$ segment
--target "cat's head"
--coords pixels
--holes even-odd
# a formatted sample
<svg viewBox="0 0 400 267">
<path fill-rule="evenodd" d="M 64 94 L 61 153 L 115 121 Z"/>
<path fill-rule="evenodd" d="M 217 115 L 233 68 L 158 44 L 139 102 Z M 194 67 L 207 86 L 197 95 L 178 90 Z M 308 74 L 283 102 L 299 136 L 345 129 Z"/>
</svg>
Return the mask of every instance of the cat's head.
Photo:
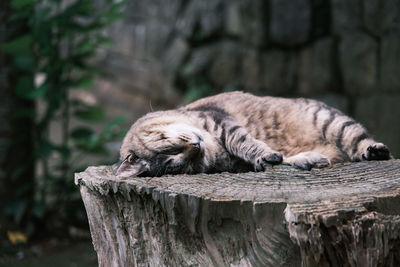
<svg viewBox="0 0 400 267">
<path fill-rule="evenodd" d="M 205 146 L 204 135 L 200 129 L 195 126 L 195 122 L 188 116 L 175 111 L 151 112 L 133 124 L 123 141 L 120 152 L 120 158 L 122 162 L 117 172 L 118 177 L 139 176 L 160 176 L 166 174 L 195 173 L 204 171 Z"/>
</svg>

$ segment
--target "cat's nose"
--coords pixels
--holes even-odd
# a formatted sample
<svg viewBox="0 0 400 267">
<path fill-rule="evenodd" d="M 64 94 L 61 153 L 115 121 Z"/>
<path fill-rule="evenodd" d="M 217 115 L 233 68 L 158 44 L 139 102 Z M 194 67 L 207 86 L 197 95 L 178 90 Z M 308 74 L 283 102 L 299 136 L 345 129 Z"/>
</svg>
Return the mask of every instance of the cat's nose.
<svg viewBox="0 0 400 267">
<path fill-rule="evenodd" d="M 190 143 L 190 151 L 193 156 L 196 155 L 197 155 L 203 152 L 204 148 L 203 149 L 203 145 L 201 141 L 196 142 Z"/>
<path fill-rule="evenodd" d="M 195 151 L 200 151 L 201 147 L 200 146 L 200 142 L 196 143 L 191 143 L 191 148 Z"/>
</svg>

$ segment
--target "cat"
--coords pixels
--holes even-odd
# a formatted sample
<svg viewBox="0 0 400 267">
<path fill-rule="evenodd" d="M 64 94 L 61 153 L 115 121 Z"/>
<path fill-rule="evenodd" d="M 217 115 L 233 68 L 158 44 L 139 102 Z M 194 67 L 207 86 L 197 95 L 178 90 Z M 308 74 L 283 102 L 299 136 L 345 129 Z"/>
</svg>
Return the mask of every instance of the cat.
<svg viewBox="0 0 400 267">
<path fill-rule="evenodd" d="M 274 97 L 260 97 L 241 92 L 229 92 L 201 99 L 178 109 L 148 113 L 133 124 L 123 140 L 120 151 L 120 158 L 122 162 L 117 171 L 119 177 L 140 176 L 159 176 L 167 174 L 231 172 L 262 171 L 268 166 L 279 164 L 288 164 L 300 169 L 309 170 L 314 167 L 325 166 L 338 162 L 370 160 L 387 160 L 392 158 L 387 146 L 372 139 L 363 126 L 338 110 L 318 101 L 304 98 L 293 99 Z"/>
</svg>

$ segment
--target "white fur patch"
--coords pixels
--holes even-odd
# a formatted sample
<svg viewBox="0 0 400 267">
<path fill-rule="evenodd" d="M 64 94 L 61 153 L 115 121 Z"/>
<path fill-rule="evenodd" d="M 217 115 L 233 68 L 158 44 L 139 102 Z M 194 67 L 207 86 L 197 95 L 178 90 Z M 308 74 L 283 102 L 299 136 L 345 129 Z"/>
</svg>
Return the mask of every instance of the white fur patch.
<svg viewBox="0 0 400 267">
<path fill-rule="evenodd" d="M 167 126 L 165 128 L 166 135 L 170 138 L 178 138 L 184 135 L 191 138 L 192 139 L 187 141 L 199 142 L 198 138 L 201 137 L 202 139 L 202 134 L 200 130 L 197 128 L 187 124 L 181 123 L 175 123 Z"/>
<path fill-rule="evenodd" d="M 309 151 L 307 152 L 303 152 L 290 157 L 284 159 L 283 162 L 289 164 L 293 166 L 301 169 L 308 170 L 320 164 L 321 165 L 331 165 L 330 161 L 326 156 L 314 151 Z"/>
</svg>

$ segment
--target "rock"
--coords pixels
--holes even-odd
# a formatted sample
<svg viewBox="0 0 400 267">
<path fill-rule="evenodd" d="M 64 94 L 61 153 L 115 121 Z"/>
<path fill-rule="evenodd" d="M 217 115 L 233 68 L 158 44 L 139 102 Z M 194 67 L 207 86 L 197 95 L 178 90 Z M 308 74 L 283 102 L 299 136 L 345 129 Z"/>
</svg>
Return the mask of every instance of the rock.
<svg viewBox="0 0 400 267">
<path fill-rule="evenodd" d="M 141 24 L 139 25 L 130 24 L 122 21 L 118 21 L 106 30 L 106 35 L 114 41 L 113 45 L 108 48 L 107 51 L 109 54 L 111 51 L 128 57 L 132 57 L 132 54 L 139 55 L 145 55 L 145 36 L 144 25 Z"/>
<path fill-rule="evenodd" d="M 229 35 L 236 36 L 240 36 L 240 35 L 242 31 L 242 23 L 240 11 L 240 3 L 236 1 L 232 1 L 232 2 L 227 8 L 227 13 L 225 23 L 225 32 Z"/>
<path fill-rule="evenodd" d="M 163 64 L 165 68 L 165 72 L 171 74 L 169 75 L 174 76 L 186 57 L 189 52 L 189 47 L 187 43 L 184 39 L 177 37 L 166 50 L 164 58 L 162 60 Z"/>
<path fill-rule="evenodd" d="M 346 34 L 341 41 L 339 47 L 340 66 L 343 77 L 344 88 L 346 92 L 354 95 L 367 94 L 371 93 L 376 86 L 377 78 L 377 44 L 372 38 L 365 34 L 356 32 L 351 34 Z"/>
<path fill-rule="evenodd" d="M 259 53 L 254 49 L 248 49 L 243 53 L 243 57 L 241 69 L 243 85 L 243 90 L 249 91 L 255 93 L 260 92 L 262 87 L 262 83 L 260 81 L 262 80 L 261 73 L 261 62 Z"/>
<path fill-rule="evenodd" d="M 343 34 L 347 32 L 352 32 L 361 28 L 362 22 L 362 15 L 361 0 L 331 0 L 332 16 L 332 24 L 334 33 L 339 34 Z"/>
<path fill-rule="evenodd" d="M 399 93 L 400 87 L 400 35 L 391 35 L 387 37 L 384 37 L 381 43 L 380 71 L 380 84 L 382 92 Z"/>
<path fill-rule="evenodd" d="M 273 50 L 266 53 L 262 54 L 261 58 L 262 62 L 262 69 L 260 82 L 264 91 L 268 94 L 273 95 L 287 95 L 293 92 L 295 85 L 295 78 L 296 74 L 298 61 L 295 53 L 291 53 L 285 52 L 278 50 Z"/>
<path fill-rule="evenodd" d="M 144 99 L 154 96 L 152 104 L 156 102 L 177 103 L 177 94 L 201 96 L 226 90 L 244 90 L 259 94 L 279 95 L 291 97 L 300 95 L 317 98 L 335 98 L 340 109 L 349 107 L 350 112 L 354 111 L 355 102 L 360 97 L 365 98 L 377 94 L 398 96 L 400 87 L 400 0 L 251 0 L 156 0 L 152 1 L 138 0 L 127 2 L 126 17 L 112 26 L 106 33 L 115 40 L 115 45 L 107 49 L 96 59 L 109 75 L 103 78 L 108 82 L 107 88 L 118 87 L 123 91 Z M 372 130 L 375 124 L 371 113 Z"/>
<path fill-rule="evenodd" d="M 396 158 L 400 157 L 400 145 L 399 141 L 400 131 L 400 122 L 399 124 L 400 112 L 399 106 L 400 100 L 400 96 L 387 95 L 383 95 L 374 99 L 377 99 L 376 114 L 378 115 L 376 132 L 375 133 L 376 138 L 378 138 L 383 142 L 388 145 L 391 150 L 393 154 Z"/>
<path fill-rule="evenodd" d="M 395 32 L 400 33 L 400 2 L 397 0 L 387 0 L 381 2 L 384 4 L 385 8 L 384 16 L 381 17 L 383 28 L 385 32 Z"/>
<path fill-rule="evenodd" d="M 322 0 L 311 0 L 312 11 L 311 22 L 311 36 L 313 40 L 317 38 L 319 38 L 324 37 L 329 35 L 331 31 L 331 6 L 330 1 Z"/>
<path fill-rule="evenodd" d="M 203 0 L 201 1 L 189 1 L 186 5 L 182 3 L 181 6 L 184 7 L 183 11 L 179 17 L 177 22 L 176 27 L 179 33 L 183 35 L 184 37 L 192 39 L 193 41 L 200 42 L 205 39 L 206 39 L 215 34 L 222 31 L 226 15 L 226 2 L 219 0 Z"/>
<path fill-rule="evenodd" d="M 239 28 L 240 32 L 240 36 L 243 42 L 247 43 L 253 46 L 261 47 L 267 45 L 268 41 L 268 27 L 267 14 L 268 10 L 266 5 L 266 1 L 260 0 L 255 0 L 251 1 L 239 1 L 240 23 L 241 27 Z"/>
<path fill-rule="evenodd" d="M 212 58 L 214 57 L 216 53 L 214 44 L 209 46 L 206 46 L 200 47 L 193 49 L 187 61 L 181 69 L 180 74 L 184 77 L 186 77 L 198 75 L 205 71 L 210 66 Z"/>
<path fill-rule="evenodd" d="M 242 59 L 242 47 L 238 44 L 236 42 L 224 41 L 194 49 L 193 53 L 190 55 L 188 60 L 181 69 L 180 77 L 184 80 L 188 81 L 194 77 L 202 77 L 202 79 L 206 78 L 211 84 L 221 89 L 225 88 L 233 84 L 240 79 L 240 63 Z"/>
<path fill-rule="evenodd" d="M 349 115 L 349 99 L 345 96 L 338 94 L 333 94 L 329 93 L 329 94 L 324 95 L 316 98 L 316 99 L 325 103 L 330 106 L 338 109 L 344 113 L 348 115 Z"/>
<path fill-rule="evenodd" d="M 288 46 L 304 44 L 309 39 L 311 23 L 311 6 L 309 0 L 270 0 L 270 36 L 272 41 L 281 45 Z"/>
<path fill-rule="evenodd" d="M 213 84 L 220 88 L 224 88 L 229 85 L 236 82 L 240 77 L 240 63 L 242 59 L 242 49 L 238 43 L 232 42 L 223 42 L 218 44 L 214 47 L 215 51 L 214 58 L 211 59 L 211 65 L 207 72 L 207 76 Z"/>
<path fill-rule="evenodd" d="M 400 31 L 400 2 L 396 0 L 387 0 L 383 1 L 379 0 L 363 0 L 363 24 L 368 31 L 377 36 L 383 36 L 387 33 L 394 30 Z"/>
<path fill-rule="evenodd" d="M 222 30 L 224 25 L 224 22 L 226 17 L 227 1 L 205 0 L 200 1 L 195 1 L 199 6 L 200 14 L 199 18 L 199 22 L 200 28 L 204 35 L 208 37 Z"/>
<path fill-rule="evenodd" d="M 168 45 L 169 39 L 173 33 L 174 30 L 172 26 L 162 21 L 152 20 L 146 23 L 145 32 L 145 58 L 146 60 L 150 59 L 157 60 L 164 55 L 166 45 Z"/>
<path fill-rule="evenodd" d="M 386 144 L 389 148 L 395 158 L 400 157 L 400 144 L 398 141 L 400 134 L 400 123 L 399 125 L 400 111 L 399 106 L 400 100 L 400 96 L 386 95 L 377 95 L 373 96 L 365 97 L 357 99 L 355 113 L 355 119 L 359 121 L 367 127 L 374 138 Z"/>
<path fill-rule="evenodd" d="M 163 67 L 159 62 L 152 60 L 147 61 L 141 60 L 136 60 L 133 58 L 115 53 L 110 53 L 107 57 L 99 63 L 99 64 L 107 75 L 107 80 L 115 86 L 132 92 L 132 94 L 138 94 L 146 96 L 148 99 L 153 98 L 153 103 L 159 101 L 167 103 L 166 107 L 172 103 L 176 104 L 176 93 L 173 93 L 171 76 L 167 75 Z"/>
<path fill-rule="evenodd" d="M 197 7 L 195 1 L 191 1 L 186 4 L 182 4 L 182 9 L 180 16 L 177 16 L 177 19 L 175 24 L 175 28 L 178 34 L 187 39 L 191 37 L 193 34 L 196 22 L 198 20 L 198 16 L 196 10 Z"/>
<path fill-rule="evenodd" d="M 120 21 L 117 28 L 112 28 L 109 32 L 111 36 L 115 41 L 116 45 L 113 49 L 119 52 L 119 44 L 123 44 L 127 55 L 133 56 L 137 59 L 142 58 L 145 60 L 157 59 L 163 55 L 164 49 L 168 42 L 171 34 L 175 31 L 175 24 L 181 0 L 169 0 L 167 1 L 153 1 L 149 2 L 141 1 L 128 1 L 126 9 L 130 12 L 126 12 L 126 18 Z"/>
<path fill-rule="evenodd" d="M 376 136 L 377 127 L 379 122 L 378 123 L 378 119 L 379 115 L 377 114 L 378 110 L 378 100 L 375 98 L 367 96 L 363 96 L 365 97 L 359 97 L 355 103 L 354 118 L 367 128 L 369 130 L 373 130 L 371 129 L 375 130 L 369 132 L 375 136 Z"/>
<path fill-rule="evenodd" d="M 334 42 L 332 38 L 326 38 L 314 43 L 314 44 L 302 50 L 299 57 L 299 80 L 298 84 L 299 88 L 299 92 L 303 95 L 320 95 L 330 91 L 335 88 L 335 78 L 333 72 L 333 56 Z"/>
</svg>

